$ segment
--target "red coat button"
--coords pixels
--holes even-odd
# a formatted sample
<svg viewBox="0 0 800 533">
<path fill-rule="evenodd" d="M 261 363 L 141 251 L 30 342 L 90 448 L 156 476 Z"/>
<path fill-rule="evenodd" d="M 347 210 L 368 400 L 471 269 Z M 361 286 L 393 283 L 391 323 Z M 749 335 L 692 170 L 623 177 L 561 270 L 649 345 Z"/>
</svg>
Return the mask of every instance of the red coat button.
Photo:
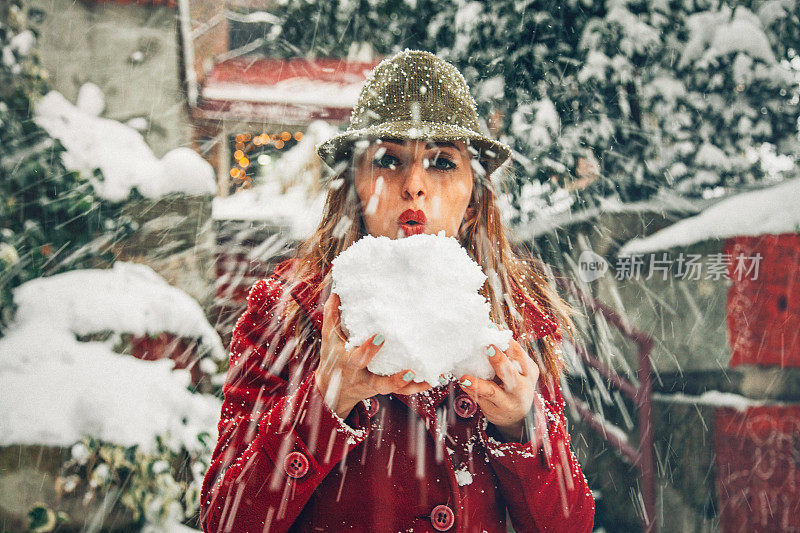
<svg viewBox="0 0 800 533">
<path fill-rule="evenodd" d="M 284 470 L 289 477 L 296 478 L 303 477 L 307 472 L 309 468 L 308 460 L 304 454 L 295 450 L 287 456 L 284 463 Z"/>
<path fill-rule="evenodd" d="M 473 416 L 477 410 L 477 404 L 468 394 L 461 394 L 456 398 L 454 407 L 456 414 L 462 418 L 469 418 Z"/>
<path fill-rule="evenodd" d="M 376 397 L 368 398 L 362 401 L 365 407 L 366 412 L 369 417 L 373 417 L 377 413 L 379 409 L 379 404 Z"/>
<path fill-rule="evenodd" d="M 431 511 L 431 521 L 434 528 L 438 531 L 446 531 L 452 528 L 455 520 L 454 512 L 446 505 L 438 505 Z"/>
</svg>

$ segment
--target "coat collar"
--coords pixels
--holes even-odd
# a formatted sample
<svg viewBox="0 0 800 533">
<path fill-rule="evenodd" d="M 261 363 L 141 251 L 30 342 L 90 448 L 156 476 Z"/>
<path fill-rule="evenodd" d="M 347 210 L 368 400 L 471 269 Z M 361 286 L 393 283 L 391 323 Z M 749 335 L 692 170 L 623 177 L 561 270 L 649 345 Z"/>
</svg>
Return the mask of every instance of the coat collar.
<svg viewBox="0 0 800 533">
<path fill-rule="evenodd" d="M 431 417 L 436 408 L 451 394 L 457 394 L 460 389 L 454 381 L 447 384 L 438 386 L 414 395 L 392 394 L 403 403 L 418 413 Z"/>
</svg>

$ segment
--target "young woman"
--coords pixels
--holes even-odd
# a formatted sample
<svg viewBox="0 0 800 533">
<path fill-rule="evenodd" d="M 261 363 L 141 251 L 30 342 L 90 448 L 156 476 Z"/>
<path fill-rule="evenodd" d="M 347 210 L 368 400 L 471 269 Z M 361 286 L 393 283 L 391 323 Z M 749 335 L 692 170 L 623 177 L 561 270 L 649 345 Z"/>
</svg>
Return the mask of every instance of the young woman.
<svg viewBox="0 0 800 533">
<path fill-rule="evenodd" d="M 503 231 L 490 176 L 511 154 L 506 146 L 480 134 L 475 105 L 465 81 L 453 66 L 426 52 L 407 50 L 380 63 L 366 80 L 347 132 L 319 146 L 319 154 L 336 170 L 319 229 L 299 250 L 296 258 L 280 264 L 272 277 L 255 283 L 248 298 L 248 308 L 235 326 L 217 444 L 202 492 L 202 525 L 207 532 L 351 531 L 380 532 L 415 531 L 506 532 L 506 510 L 516 531 L 591 531 L 595 504 L 570 446 L 559 386 L 559 325 L 571 327 L 566 307 L 549 286 L 540 271 L 514 254 Z M 339 300 L 330 287 L 330 264 L 337 255 L 365 234 L 394 238 L 442 231 L 457 238 L 490 279 L 482 291 L 490 303 L 492 320 L 515 333 L 507 352 L 490 345 L 485 351 L 498 377 L 488 381 L 467 375 L 435 387 L 415 382 L 413 367 L 388 377 L 372 374 L 365 367 L 386 341 L 380 333 L 348 353 L 339 320 Z"/>
</svg>

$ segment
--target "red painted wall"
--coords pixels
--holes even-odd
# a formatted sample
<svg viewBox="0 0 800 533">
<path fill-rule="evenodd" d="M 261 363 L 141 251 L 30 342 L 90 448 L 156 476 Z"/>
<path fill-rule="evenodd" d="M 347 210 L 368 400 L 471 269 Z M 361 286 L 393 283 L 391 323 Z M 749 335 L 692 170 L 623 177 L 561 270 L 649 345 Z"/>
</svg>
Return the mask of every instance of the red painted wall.
<svg viewBox="0 0 800 533">
<path fill-rule="evenodd" d="M 177 6 L 177 0 L 83 0 L 88 4 L 99 4 L 114 3 L 124 5 L 131 4 L 153 6 L 164 6 L 174 8 Z"/>
<path fill-rule="evenodd" d="M 715 422 L 716 484 L 720 517 L 720 529 L 724 532 L 771 533 L 800 531 L 800 405 L 786 406 L 770 405 L 749 408 L 744 411 L 728 408 L 717 408 Z"/>
<path fill-rule="evenodd" d="M 732 353 L 730 366 L 747 365 L 757 365 L 787 367 L 800 367 L 800 234 L 781 234 L 752 237 L 737 237 L 726 240 L 724 252 L 734 258 L 739 254 L 750 256 L 761 255 L 758 275 L 754 280 L 748 275 L 739 276 L 735 271 L 735 261 L 729 266 L 729 277 L 733 281 L 728 293 L 727 317 L 729 336 Z"/>
</svg>

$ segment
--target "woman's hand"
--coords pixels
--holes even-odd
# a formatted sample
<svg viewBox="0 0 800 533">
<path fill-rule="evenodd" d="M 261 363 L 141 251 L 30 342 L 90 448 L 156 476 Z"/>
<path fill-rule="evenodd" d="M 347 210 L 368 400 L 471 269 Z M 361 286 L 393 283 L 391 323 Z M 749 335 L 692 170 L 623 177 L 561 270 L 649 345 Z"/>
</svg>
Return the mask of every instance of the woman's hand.
<svg viewBox="0 0 800 533">
<path fill-rule="evenodd" d="M 405 370 L 390 376 L 378 376 L 365 368 L 386 340 L 379 334 L 374 335 L 361 345 L 349 352 L 345 348 L 346 339 L 341 329 L 339 306 L 341 302 L 337 294 L 332 293 L 324 306 L 322 333 L 322 342 L 319 367 L 316 372 L 316 384 L 331 409 L 344 420 L 358 402 L 377 394 L 397 393 L 407 395 L 417 393 L 430 388 L 429 383 L 413 383 L 415 375 L 412 370 Z"/>
<path fill-rule="evenodd" d="M 538 424 L 533 424 L 534 430 L 532 437 L 537 444 L 543 439 L 545 423 L 543 407 L 537 399 L 536 390 L 540 372 L 539 367 L 516 340 L 511 339 L 508 349 L 505 353 L 495 346 L 489 346 L 485 351 L 497 376 L 494 380 L 486 380 L 465 374 L 458 383 L 468 394 L 476 400 L 487 420 L 495 426 L 506 440 L 519 442 L 526 424 L 525 418 L 534 406 Z"/>
</svg>

